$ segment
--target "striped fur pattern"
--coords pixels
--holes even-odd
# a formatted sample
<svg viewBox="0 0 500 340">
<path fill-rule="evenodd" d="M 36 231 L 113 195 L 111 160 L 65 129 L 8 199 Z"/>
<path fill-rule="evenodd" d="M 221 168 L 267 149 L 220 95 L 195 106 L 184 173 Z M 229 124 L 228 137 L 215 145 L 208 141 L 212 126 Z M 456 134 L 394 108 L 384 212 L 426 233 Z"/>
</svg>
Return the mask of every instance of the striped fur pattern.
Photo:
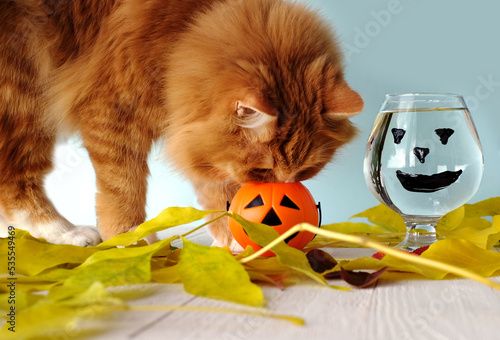
<svg viewBox="0 0 500 340">
<path fill-rule="evenodd" d="M 167 154 L 178 170 L 192 182 L 202 206 L 207 209 L 222 209 L 243 183 L 253 181 L 286 182 L 300 181 L 313 177 L 331 160 L 337 149 L 352 139 L 356 130 L 348 118 L 362 110 L 363 100 L 344 81 L 340 53 L 329 27 L 313 12 L 300 3 L 277 0 L 8 0 L 0 2 L 0 214 L 4 220 L 50 242 L 89 245 L 130 230 L 145 220 L 148 169 L 147 158 L 154 142 L 165 141 Z M 58 212 L 45 194 L 44 178 L 52 169 L 54 147 L 59 136 L 77 133 L 88 151 L 96 173 L 97 187 L 96 205 L 99 233 L 92 228 L 75 227 Z M 211 225 L 211 232 L 219 245 L 229 245 L 232 239 L 225 222 Z"/>
</svg>

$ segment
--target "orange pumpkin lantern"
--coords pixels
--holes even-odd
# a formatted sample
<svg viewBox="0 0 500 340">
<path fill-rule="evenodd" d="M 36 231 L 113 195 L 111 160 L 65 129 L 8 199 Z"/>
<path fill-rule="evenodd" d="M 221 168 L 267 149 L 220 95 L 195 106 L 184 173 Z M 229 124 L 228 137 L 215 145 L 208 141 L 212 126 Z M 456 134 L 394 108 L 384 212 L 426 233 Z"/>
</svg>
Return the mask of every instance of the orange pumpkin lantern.
<svg viewBox="0 0 500 340">
<path fill-rule="evenodd" d="M 282 234 L 297 224 L 305 222 L 317 226 L 319 218 L 318 213 L 317 206 L 312 196 L 306 187 L 300 183 L 248 183 L 241 187 L 234 197 L 228 209 L 228 210 L 236 213 L 249 221 L 266 224 L 272 227 L 280 234 Z M 236 241 L 244 248 L 249 244 L 256 251 L 262 248 L 252 241 L 238 222 L 230 218 L 229 223 L 230 230 Z M 300 231 L 285 240 L 288 245 L 298 249 L 302 249 L 316 236 L 310 232 Z M 271 251 L 264 253 L 264 256 L 275 256 Z"/>
</svg>

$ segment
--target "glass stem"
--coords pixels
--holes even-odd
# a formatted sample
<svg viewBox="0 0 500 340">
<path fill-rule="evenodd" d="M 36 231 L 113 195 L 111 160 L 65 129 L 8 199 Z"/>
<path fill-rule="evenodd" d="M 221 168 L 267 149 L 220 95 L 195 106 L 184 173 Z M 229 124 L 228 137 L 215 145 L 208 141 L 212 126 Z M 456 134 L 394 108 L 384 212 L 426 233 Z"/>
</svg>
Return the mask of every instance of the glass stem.
<svg viewBox="0 0 500 340">
<path fill-rule="evenodd" d="M 396 248 L 412 251 L 421 247 L 430 245 L 437 241 L 435 227 L 437 222 L 424 223 L 420 223 L 407 221 L 406 224 L 407 229 L 407 233 L 405 238 Z"/>
</svg>

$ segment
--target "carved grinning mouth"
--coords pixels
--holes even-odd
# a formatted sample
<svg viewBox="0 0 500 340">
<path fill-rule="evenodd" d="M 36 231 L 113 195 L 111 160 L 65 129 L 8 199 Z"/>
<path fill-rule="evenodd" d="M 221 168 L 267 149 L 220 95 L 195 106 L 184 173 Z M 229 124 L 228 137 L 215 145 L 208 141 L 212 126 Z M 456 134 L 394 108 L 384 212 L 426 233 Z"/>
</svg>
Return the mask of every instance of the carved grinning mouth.
<svg viewBox="0 0 500 340">
<path fill-rule="evenodd" d="M 406 173 L 399 170 L 396 171 L 397 177 L 405 189 L 412 192 L 424 192 L 428 193 L 438 191 L 456 182 L 462 173 L 462 170 L 454 171 L 446 171 L 439 173 L 431 175 L 413 174 Z"/>
</svg>

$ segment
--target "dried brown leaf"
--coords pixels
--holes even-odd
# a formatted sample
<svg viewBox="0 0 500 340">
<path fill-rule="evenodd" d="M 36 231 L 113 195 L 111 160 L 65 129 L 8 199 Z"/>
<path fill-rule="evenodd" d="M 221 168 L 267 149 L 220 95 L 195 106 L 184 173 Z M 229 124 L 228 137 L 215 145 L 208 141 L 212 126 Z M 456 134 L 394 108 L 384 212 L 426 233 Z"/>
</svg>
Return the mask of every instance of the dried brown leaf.
<svg viewBox="0 0 500 340">
<path fill-rule="evenodd" d="M 312 269 L 318 273 L 322 273 L 333 268 L 337 265 L 337 262 L 331 255 L 324 251 L 319 249 L 312 249 L 306 253 L 306 256 Z"/>
</svg>

